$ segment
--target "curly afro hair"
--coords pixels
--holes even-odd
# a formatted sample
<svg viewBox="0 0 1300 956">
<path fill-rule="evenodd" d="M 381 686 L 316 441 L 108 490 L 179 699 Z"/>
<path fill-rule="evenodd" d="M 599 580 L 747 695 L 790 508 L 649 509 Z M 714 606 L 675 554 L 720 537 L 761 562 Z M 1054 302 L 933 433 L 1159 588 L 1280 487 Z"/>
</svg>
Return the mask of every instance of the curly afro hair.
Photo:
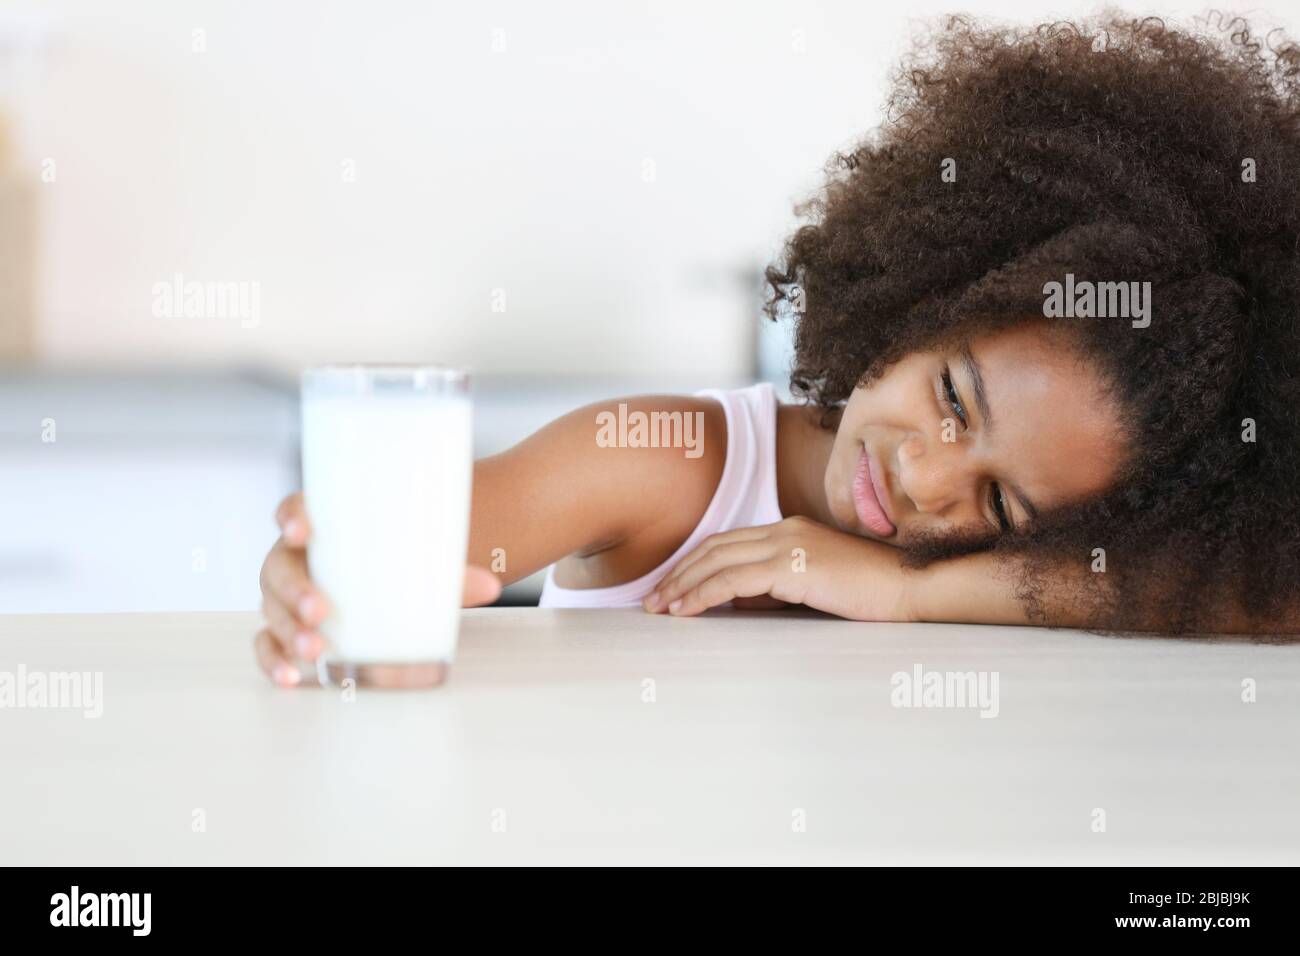
<svg viewBox="0 0 1300 956">
<path fill-rule="evenodd" d="M 1014 30 L 954 17 L 917 45 L 894 75 L 888 122 L 854 149 L 833 157 L 824 188 L 798 210 L 805 219 L 767 274 L 770 318 L 796 312 L 794 391 L 829 412 L 908 353 L 1031 320 L 1042 321 L 1045 283 L 1064 279 L 1151 282 L 1151 325 L 1142 329 L 1123 319 L 1064 319 L 1080 352 L 1096 364 L 1123 408 L 1131 453 L 1118 482 L 1103 494 L 986 544 L 913 554 L 919 564 L 979 547 L 1006 554 L 1030 615 L 1043 622 L 1084 619 L 1093 627 L 1123 631 L 1296 633 L 1300 573 L 1300 50 L 1274 33 L 1259 40 L 1244 20 L 1213 16 L 1187 29 L 1110 12 L 1095 20 Z M 1105 574 L 1092 573 L 1096 547 L 1105 549 Z M 946 159 L 955 161 L 955 182 L 940 176 Z"/>
</svg>

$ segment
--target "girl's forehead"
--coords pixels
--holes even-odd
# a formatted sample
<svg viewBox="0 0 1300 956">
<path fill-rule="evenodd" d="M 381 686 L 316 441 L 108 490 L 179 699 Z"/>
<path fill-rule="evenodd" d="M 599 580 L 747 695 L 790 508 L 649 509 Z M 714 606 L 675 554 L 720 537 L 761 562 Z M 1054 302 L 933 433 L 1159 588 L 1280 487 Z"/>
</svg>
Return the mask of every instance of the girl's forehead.
<svg viewBox="0 0 1300 956">
<path fill-rule="evenodd" d="M 988 437 L 985 453 L 997 459 L 1001 469 L 1014 473 L 1027 495 L 1047 506 L 1101 492 L 1114 480 L 1125 457 L 1123 413 L 1104 382 L 1101 371 L 1071 346 L 1069 337 L 1048 326 L 1030 325 L 972 339 L 968 346 L 982 376 L 986 400 L 997 426 Z"/>
</svg>

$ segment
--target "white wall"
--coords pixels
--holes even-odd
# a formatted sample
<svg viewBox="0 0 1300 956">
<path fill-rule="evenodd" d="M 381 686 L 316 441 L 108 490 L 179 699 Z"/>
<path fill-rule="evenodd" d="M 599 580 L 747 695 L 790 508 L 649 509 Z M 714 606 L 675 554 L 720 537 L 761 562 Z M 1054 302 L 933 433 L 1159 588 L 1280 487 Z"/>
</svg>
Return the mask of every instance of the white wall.
<svg viewBox="0 0 1300 956">
<path fill-rule="evenodd" d="M 477 369 L 479 451 L 499 450 L 551 416 L 602 394 L 734 384 L 751 370 L 754 303 L 734 275 L 763 266 L 792 224 L 791 203 L 816 185 L 827 156 L 879 122 L 886 78 L 919 18 L 950 9 L 936 2 L 882 9 L 870 2 L 474 4 L 0 0 L 0 356 L 27 348 L 25 306 L 35 288 L 37 355 L 69 371 L 0 372 L 0 611 L 232 609 L 258 606 L 257 569 L 273 536 L 273 504 L 297 482 L 292 391 L 269 392 L 219 366 L 268 363 L 287 371 L 318 361 L 444 361 Z M 155 318 L 152 287 L 179 272 L 190 280 L 259 283 L 260 320 Z M 973 8 L 1036 21 L 1085 8 L 981 4 Z M 36 276 L 18 258 L 33 242 L 27 199 L 37 196 Z M 492 289 L 506 290 L 506 312 L 491 311 Z M 158 375 L 159 365 L 219 367 Z M 43 439 L 46 421 L 58 421 L 58 444 Z M 16 69 L 14 51 L 44 49 Z M 356 182 L 343 181 L 343 161 L 355 160 Z M 504 30 L 505 51 L 492 52 L 495 29 Z M 203 30 L 206 52 L 194 51 L 194 30 Z"/>
<path fill-rule="evenodd" d="M 719 275 L 766 262 L 792 221 L 790 204 L 815 184 L 827 155 L 879 121 L 885 75 L 904 47 L 913 18 L 952 9 L 948 4 L 647 2 L 351 3 L 11 0 L 0 6 L 0 24 L 43 23 L 51 40 L 41 79 L 9 99 L 19 115 L 20 173 L 38 180 L 43 159 L 56 161 L 57 181 L 43 184 L 37 343 L 41 356 L 58 360 L 202 362 L 269 361 L 287 368 L 322 360 L 435 360 L 497 372 L 639 372 L 662 369 L 721 376 L 743 374 L 751 362 L 744 298 Z M 180 272 L 188 279 L 260 282 L 262 319 L 255 329 L 222 319 L 158 319 L 151 313 L 153 285 Z M 1090 7 L 1020 3 L 966 5 L 1032 19 Z M 492 289 L 506 289 L 506 313 L 491 312 Z M 343 183 L 341 163 L 354 159 L 356 182 Z M 205 31 L 206 53 L 192 50 L 195 29 Z M 505 52 L 492 52 L 496 29 L 504 30 Z M 655 162 L 655 182 L 642 181 L 646 159 Z"/>
</svg>

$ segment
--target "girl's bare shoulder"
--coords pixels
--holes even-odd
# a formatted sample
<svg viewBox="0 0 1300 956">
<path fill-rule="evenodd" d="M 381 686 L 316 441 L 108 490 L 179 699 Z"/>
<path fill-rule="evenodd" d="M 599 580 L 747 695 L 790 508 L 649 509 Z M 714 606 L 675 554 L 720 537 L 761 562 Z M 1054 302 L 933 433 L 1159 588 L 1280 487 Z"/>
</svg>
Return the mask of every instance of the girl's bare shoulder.
<svg viewBox="0 0 1300 956">
<path fill-rule="evenodd" d="M 580 500 L 604 538 L 622 538 L 646 525 L 672 523 L 675 516 L 693 514 L 697 521 L 716 489 L 725 463 L 727 441 L 725 415 L 720 404 L 709 399 L 668 395 L 644 395 L 616 398 L 584 406 L 552 422 L 490 464 L 494 471 L 510 471 L 515 482 L 527 484 L 533 496 L 567 501 Z"/>
<path fill-rule="evenodd" d="M 641 395 L 614 399 L 589 405 L 564 417 L 535 436 L 546 445 L 548 457 L 558 456 L 566 461 L 566 498 L 582 500 L 581 511 L 603 514 L 599 535 L 557 568 L 557 581 L 563 586 L 601 587 L 635 579 L 666 561 L 700 522 L 720 482 L 727 455 L 727 428 L 723 407 L 712 399 L 666 395 Z"/>
</svg>

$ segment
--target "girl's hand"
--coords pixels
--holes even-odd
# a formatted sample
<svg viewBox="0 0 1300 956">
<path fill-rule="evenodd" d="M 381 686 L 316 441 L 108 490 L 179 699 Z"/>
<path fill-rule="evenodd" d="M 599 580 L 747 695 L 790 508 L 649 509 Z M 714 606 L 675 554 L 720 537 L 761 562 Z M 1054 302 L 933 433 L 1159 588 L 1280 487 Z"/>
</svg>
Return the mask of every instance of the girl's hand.
<svg viewBox="0 0 1300 956">
<path fill-rule="evenodd" d="M 778 523 L 715 534 L 682 559 L 643 603 L 646 610 L 685 616 L 732 601 L 743 607 L 801 604 L 849 619 L 869 621 L 912 621 L 907 590 L 911 582 L 896 548 L 838 531 L 803 517 L 791 517 Z"/>
<path fill-rule="evenodd" d="M 318 628 L 329 612 L 328 600 L 309 579 L 305 548 L 311 531 L 300 492 L 283 500 L 275 514 L 282 534 L 268 555 L 261 570 L 262 611 L 267 626 L 256 634 L 254 645 L 259 666 L 277 685 L 290 687 L 314 680 L 314 668 L 310 668 L 306 679 L 294 660 L 314 662 L 325 649 L 325 641 Z M 491 603 L 500 592 L 500 583 L 495 575 L 483 568 L 468 566 L 465 574 L 463 606 Z"/>
</svg>

